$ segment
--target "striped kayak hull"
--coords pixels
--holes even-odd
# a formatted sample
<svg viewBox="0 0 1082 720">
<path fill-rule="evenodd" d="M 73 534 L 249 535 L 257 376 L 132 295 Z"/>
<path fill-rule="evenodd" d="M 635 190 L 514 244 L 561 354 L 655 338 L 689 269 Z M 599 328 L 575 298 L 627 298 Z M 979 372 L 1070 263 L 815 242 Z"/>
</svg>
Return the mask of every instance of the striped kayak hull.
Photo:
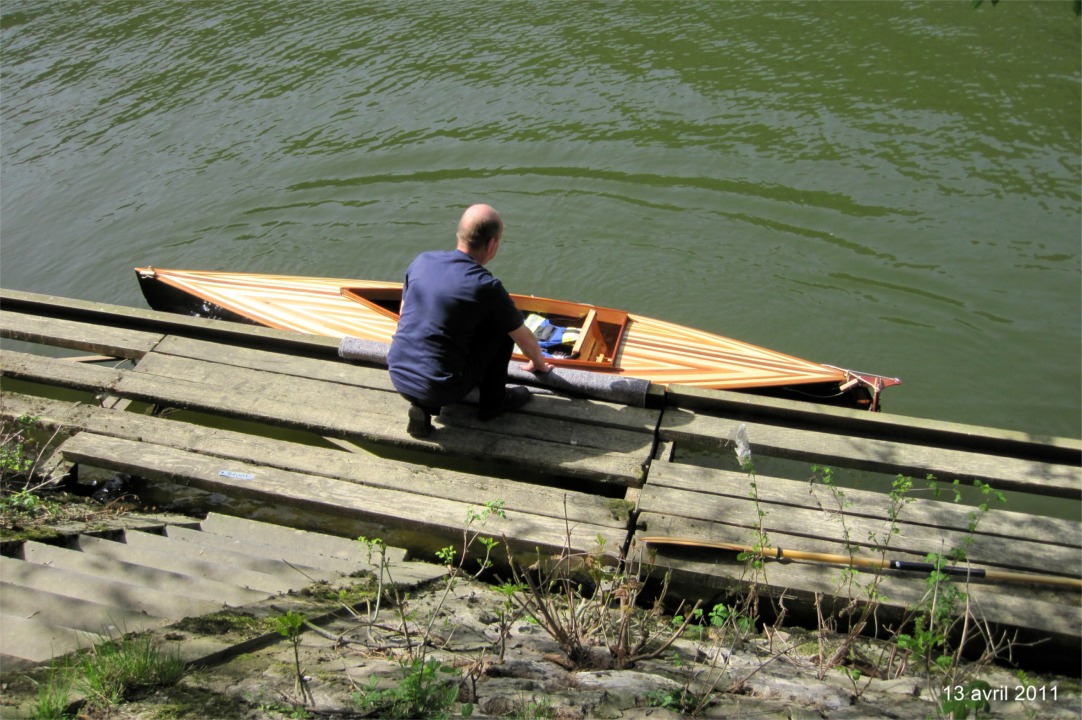
<svg viewBox="0 0 1082 720">
<path fill-rule="evenodd" d="M 840 369 L 673 323 L 606 308 L 526 296 L 511 295 L 524 313 L 536 312 L 582 326 L 582 336 L 590 335 L 597 341 L 570 357 L 553 359 L 554 364 L 598 372 L 619 373 L 664 386 L 677 385 L 726 390 L 756 391 L 762 394 L 798 397 L 812 401 L 876 409 L 879 389 L 899 381 Z M 334 337 L 354 337 L 389 343 L 396 329 L 401 283 L 261 274 L 145 268 L 135 268 L 144 295 L 153 309 L 250 323 L 290 331 Z"/>
</svg>

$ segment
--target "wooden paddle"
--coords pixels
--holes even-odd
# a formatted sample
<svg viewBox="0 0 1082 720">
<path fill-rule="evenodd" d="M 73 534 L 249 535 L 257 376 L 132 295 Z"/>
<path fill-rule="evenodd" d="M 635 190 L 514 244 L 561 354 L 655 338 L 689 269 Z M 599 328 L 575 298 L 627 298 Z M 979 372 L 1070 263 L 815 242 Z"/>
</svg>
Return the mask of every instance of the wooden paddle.
<svg viewBox="0 0 1082 720">
<path fill-rule="evenodd" d="M 937 568 L 932 563 L 879 559 L 856 556 L 809 552 L 769 547 L 758 549 L 742 545 L 701 539 L 669 536 L 645 536 L 637 539 L 647 545 L 667 545 L 727 550 L 736 552 L 755 553 L 765 559 L 784 560 L 798 560 L 873 569 L 889 569 L 930 573 Z M 969 579 L 983 579 L 996 582 L 1045 585 L 1082 591 L 1082 579 L 1029 573 L 1023 573 L 952 566 L 939 567 L 940 572 L 950 576 L 957 576 Z"/>
</svg>

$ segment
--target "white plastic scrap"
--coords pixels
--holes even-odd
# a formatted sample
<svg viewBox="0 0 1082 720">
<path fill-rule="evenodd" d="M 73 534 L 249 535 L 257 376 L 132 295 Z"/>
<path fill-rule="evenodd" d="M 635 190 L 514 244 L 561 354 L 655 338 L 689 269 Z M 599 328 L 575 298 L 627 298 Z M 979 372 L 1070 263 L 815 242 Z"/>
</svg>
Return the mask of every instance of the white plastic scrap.
<svg viewBox="0 0 1082 720">
<path fill-rule="evenodd" d="M 731 439 L 735 446 L 735 453 L 738 461 L 741 467 L 747 467 L 752 461 L 752 452 L 748 438 L 745 424 L 741 423 L 731 432 Z"/>
</svg>

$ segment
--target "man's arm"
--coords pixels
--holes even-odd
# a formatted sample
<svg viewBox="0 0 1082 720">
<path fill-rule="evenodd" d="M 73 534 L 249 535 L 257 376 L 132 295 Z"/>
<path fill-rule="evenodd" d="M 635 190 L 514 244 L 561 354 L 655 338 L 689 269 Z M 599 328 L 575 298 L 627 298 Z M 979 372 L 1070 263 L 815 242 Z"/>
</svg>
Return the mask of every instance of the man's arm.
<svg viewBox="0 0 1082 720">
<path fill-rule="evenodd" d="M 546 373 L 552 370 L 553 366 L 546 362 L 543 355 L 539 344 L 533 332 L 524 324 L 508 334 L 530 361 L 521 367 L 528 372 Z"/>
</svg>

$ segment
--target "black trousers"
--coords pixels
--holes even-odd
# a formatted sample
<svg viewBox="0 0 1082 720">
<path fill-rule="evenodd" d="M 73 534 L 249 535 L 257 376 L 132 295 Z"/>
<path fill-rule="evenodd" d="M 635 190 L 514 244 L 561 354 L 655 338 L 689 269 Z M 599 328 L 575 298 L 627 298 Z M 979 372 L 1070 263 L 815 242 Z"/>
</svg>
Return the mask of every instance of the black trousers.
<svg viewBox="0 0 1082 720">
<path fill-rule="evenodd" d="M 502 333 L 492 333 L 476 336 L 468 357 L 467 366 L 461 377 L 460 381 L 439 397 L 417 398 L 402 394 L 408 401 L 422 408 L 431 415 L 438 415 L 441 407 L 459 401 L 476 387 L 479 392 L 479 407 L 481 411 L 498 409 L 504 401 L 506 393 L 507 369 L 515 345 L 508 334 Z"/>
</svg>

